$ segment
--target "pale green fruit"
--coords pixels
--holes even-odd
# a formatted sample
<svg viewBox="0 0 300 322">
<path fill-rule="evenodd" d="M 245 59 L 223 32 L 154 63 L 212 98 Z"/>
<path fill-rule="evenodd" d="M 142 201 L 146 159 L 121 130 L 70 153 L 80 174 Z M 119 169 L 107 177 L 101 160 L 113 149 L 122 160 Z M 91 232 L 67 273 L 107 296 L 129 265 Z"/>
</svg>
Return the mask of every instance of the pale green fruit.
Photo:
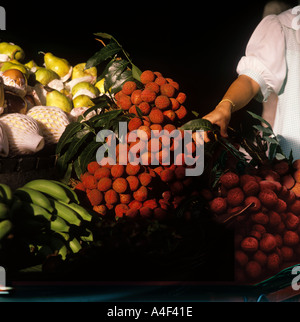
<svg viewBox="0 0 300 322">
<path fill-rule="evenodd" d="M 97 87 L 98 89 L 101 94 L 105 94 L 105 90 L 104 85 L 105 80 L 103 77 L 102 79 L 98 81 L 95 85 L 96 89 Z"/>
<path fill-rule="evenodd" d="M 34 60 L 30 60 L 30 61 L 24 64 L 24 66 L 28 68 L 29 70 L 33 68 L 34 67 L 38 67 L 35 61 Z"/>
<path fill-rule="evenodd" d="M 46 53 L 44 56 L 45 67 L 53 71 L 61 77 L 61 78 L 65 76 L 69 73 L 71 67 L 69 63 L 66 59 L 60 58 L 55 56 L 51 53 Z"/>
<path fill-rule="evenodd" d="M 91 107 L 95 105 L 91 99 L 86 95 L 79 95 L 73 100 L 73 104 L 74 108 L 83 107 Z"/>
<path fill-rule="evenodd" d="M 46 106 L 54 106 L 60 108 L 65 112 L 70 113 L 73 107 L 72 101 L 65 95 L 62 93 L 56 90 L 54 90 L 52 91 L 47 93 L 46 98 Z"/>
<path fill-rule="evenodd" d="M 11 59 L 22 60 L 25 58 L 25 53 L 23 49 L 17 45 L 10 43 L 5 42 L 1 42 L 0 45 L 0 53 L 9 56 Z"/>
<path fill-rule="evenodd" d="M 51 81 L 55 79 L 59 79 L 60 77 L 53 71 L 49 69 L 41 67 L 39 67 L 35 73 L 36 80 L 42 84 L 42 85 L 46 85 L 51 82 Z"/>
<path fill-rule="evenodd" d="M 98 88 L 88 82 L 80 82 L 73 87 L 71 93 L 73 96 L 73 98 L 80 95 L 86 95 L 92 98 L 98 97 L 100 93 Z"/>
<path fill-rule="evenodd" d="M 87 69 L 85 69 L 86 63 L 80 63 L 73 67 L 72 75 L 72 79 L 81 78 L 87 76 L 91 76 L 95 78 L 96 80 L 97 76 L 97 69 L 98 68 L 94 67 Z"/>
<path fill-rule="evenodd" d="M 98 81 L 95 85 L 96 89 L 97 87 L 99 91 L 101 94 L 106 94 L 107 92 L 106 93 L 104 85 L 105 81 L 105 78 L 102 78 L 102 79 Z M 110 87 L 109 92 L 111 89 Z"/>
<path fill-rule="evenodd" d="M 16 69 L 20 71 L 28 78 L 29 74 L 29 72 L 27 68 L 23 65 L 19 63 L 16 63 L 12 61 L 7 61 L 9 62 L 4 62 L 2 66 L 1 67 L 1 72 L 5 72 L 7 70 L 12 69 Z"/>
</svg>

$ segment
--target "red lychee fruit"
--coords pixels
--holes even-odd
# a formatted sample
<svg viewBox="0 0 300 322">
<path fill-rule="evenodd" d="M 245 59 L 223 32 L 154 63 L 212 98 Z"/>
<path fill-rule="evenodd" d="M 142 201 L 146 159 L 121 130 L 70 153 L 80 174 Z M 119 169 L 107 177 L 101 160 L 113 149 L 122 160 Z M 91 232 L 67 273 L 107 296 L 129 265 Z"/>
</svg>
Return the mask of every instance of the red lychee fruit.
<svg viewBox="0 0 300 322">
<path fill-rule="evenodd" d="M 123 194 L 121 193 L 125 193 L 125 191 L 126 191 L 128 187 L 128 183 L 126 179 L 124 178 L 118 178 L 113 181 L 113 183 L 112 188 L 118 193 Z"/>
<path fill-rule="evenodd" d="M 92 175 L 91 174 L 84 176 L 84 177 L 82 181 L 83 184 L 86 189 L 90 189 L 90 190 L 98 188 L 97 187 L 97 181 L 95 177 Z"/>
<path fill-rule="evenodd" d="M 105 167 L 101 167 L 95 171 L 94 176 L 97 179 L 95 180 L 99 180 L 104 177 L 110 177 L 110 169 Z"/>
<path fill-rule="evenodd" d="M 142 101 L 149 103 L 151 103 L 155 101 L 156 97 L 157 96 L 155 92 L 149 89 L 144 89 L 141 94 Z"/>
<path fill-rule="evenodd" d="M 241 242 L 241 247 L 243 251 L 248 252 L 256 252 L 258 249 L 259 244 L 256 238 L 252 237 L 245 237 Z"/>
<path fill-rule="evenodd" d="M 272 251 L 276 248 L 277 244 L 276 238 L 271 234 L 267 233 L 262 237 L 262 238 L 259 243 L 259 246 L 260 248 L 263 252 L 268 253 Z"/>
<path fill-rule="evenodd" d="M 142 202 L 145 202 L 143 201 L 147 200 L 148 195 L 148 191 L 146 187 L 142 186 L 139 189 L 134 192 L 133 191 L 133 196 L 135 200 Z"/>
<path fill-rule="evenodd" d="M 118 203 L 119 199 L 119 195 L 118 194 L 115 190 L 111 189 L 105 192 L 105 194 L 104 199 L 105 197 L 105 202 L 109 205 L 113 205 Z"/>
<path fill-rule="evenodd" d="M 140 89 L 136 90 L 132 93 L 131 98 L 132 105 L 133 104 L 137 106 L 141 103 L 142 103 L 142 99 L 141 96 L 142 90 L 138 90 Z"/>
<path fill-rule="evenodd" d="M 111 190 L 112 184 L 112 179 L 107 177 L 104 177 L 100 179 L 98 183 L 97 188 L 98 190 L 104 192 L 109 190 L 110 188 Z"/>
<path fill-rule="evenodd" d="M 132 118 L 129 122 L 128 125 L 128 129 L 130 132 L 136 130 L 141 126 L 143 125 L 143 124 L 142 120 L 138 117 L 134 117 L 136 118 Z"/>
<path fill-rule="evenodd" d="M 128 81 L 123 84 L 122 91 L 125 95 L 129 95 L 130 96 L 137 88 L 137 86 L 135 82 L 133 81 Z"/>
<path fill-rule="evenodd" d="M 230 189 L 235 187 L 239 185 L 239 177 L 236 173 L 232 172 L 228 172 L 226 173 L 225 173 L 220 177 L 220 181 L 221 183 L 226 189 Z"/>
<path fill-rule="evenodd" d="M 156 76 L 151 70 L 147 70 L 145 71 L 141 74 L 140 79 L 142 84 L 146 85 L 147 83 L 154 82 L 156 78 Z"/>
<path fill-rule="evenodd" d="M 242 188 L 246 196 L 253 196 L 257 195 L 260 190 L 260 186 L 259 185 L 256 181 L 251 180 L 244 184 Z"/>
<path fill-rule="evenodd" d="M 101 192 L 97 189 L 92 189 L 87 193 L 87 197 L 89 200 L 91 205 L 94 206 L 98 206 L 103 200 L 103 196 L 102 192 Z"/>
<path fill-rule="evenodd" d="M 166 84 L 161 85 L 160 90 L 161 94 L 170 98 L 173 97 L 174 97 L 176 90 L 171 84 L 166 83 Z"/>
<path fill-rule="evenodd" d="M 230 189 L 227 194 L 227 201 L 230 206 L 235 207 L 240 205 L 243 203 L 245 195 L 241 188 L 237 187 Z"/>
<path fill-rule="evenodd" d="M 284 233 L 283 237 L 283 241 L 284 245 L 289 246 L 294 246 L 298 244 L 299 242 L 299 236 L 296 232 L 289 230 L 288 230 Z"/>
<path fill-rule="evenodd" d="M 158 109 L 163 110 L 167 109 L 170 105 L 171 103 L 170 99 L 167 96 L 163 95 L 159 95 L 161 96 L 157 96 L 155 100 L 155 105 Z"/>
<path fill-rule="evenodd" d="M 161 110 L 153 108 L 150 113 L 149 116 L 150 121 L 153 123 L 158 124 L 162 124 L 164 121 L 164 116 Z"/>
<path fill-rule="evenodd" d="M 100 164 L 99 166 L 98 162 L 94 161 L 92 162 L 91 162 L 87 165 L 87 169 L 90 174 L 94 175 L 95 171 L 100 168 Z"/>
<path fill-rule="evenodd" d="M 270 209 L 275 208 L 278 202 L 278 198 L 275 192 L 269 189 L 265 189 L 261 191 L 260 191 L 258 196 L 262 204 L 266 207 Z"/>
<path fill-rule="evenodd" d="M 221 214 L 225 212 L 227 208 L 227 203 L 226 199 L 221 197 L 218 197 L 214 199 L 210 202 L 210 210 L 214 213 L 218 215 L 219 214 Z"/>
<path fill-rule="evenodd" d="M 121 217 L 125 216 L 126 212 L 130 209 L 129 208 L 126 204 L 119 204 L 115 206 L 115 216 L 120 218 Z"/>
</svg>

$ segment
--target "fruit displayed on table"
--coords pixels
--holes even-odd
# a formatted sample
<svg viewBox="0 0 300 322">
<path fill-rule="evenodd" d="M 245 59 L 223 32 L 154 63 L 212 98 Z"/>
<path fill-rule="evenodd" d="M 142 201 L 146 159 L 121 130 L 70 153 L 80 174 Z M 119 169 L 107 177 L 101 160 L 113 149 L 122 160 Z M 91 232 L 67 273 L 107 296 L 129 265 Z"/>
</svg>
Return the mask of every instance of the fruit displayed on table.
<svg viewBox="0 0 300 322">
<path fill-rule="evenodd" d="M 53 53 L 43 53 L 43 66 L 38 66 L 33 59 L 24 64 L 25 57 L 25 53 L 21 47 L 10 43 L 4 42 L 0 44 L 0 115 L 0 124 L 4 123 L 6 115 L 11 114 L 21 114 L 15 115 L 17 123 L 21 124 L 27 121 L 20 115 L 26 115 L 29 119 L 34 118 L 39 127 L 39 135 L 44 136 L 45 145 L 57 144 L 60 137 L 68 124 L 76 119 L 89 107 L 94 105 L 89 99 L 98 97 L 101 93 L 95 85 L 97 80 L 97 68 L 93 67 L 85 70 L 86 62 L 72 66 L 66 59 L 58 57 Z M 6 127 L 5 131 L 8 131 L 9 141 L 9 150 L 3 154 L 12 157 L 17 155 L 34 154 L 44 147 L 40 143 L 38 149 L 33 147 L 27 149 L 23 149 L 18 142 L 18 136 L 29 136 L 25 131 L 26 125 L 19 127 L 17 138 L 12 134 L 13 128 Z M 36 135 L 33 135 L 31 141 L 37 141 Z M 0 140 L 5 144 L 5 134 Z M 80 111 L 76 111 L 78 107 Z M 73 115 L 69 114 L 73 111 Z"/>
<path fill-rule="evenodd" d="M 36 179 L 13 191 L 6 185 L 0 184 L 1 201 L 0 205 L 1 229 L 1 239 L 7 236 L 8 233 L 12 233 L 15 239 L 20 240 L 23 246 L 28 248 L 29 251 L 44 260 L 51 255 L 60 255 L 64 261 L 69 254 L 77 253 L 83 246 L 88 244 L 93 241 L 93 234 L 88 225 L 94 218 L 95 214 L 90 212 L 80 205 L 78 198 L 75 192 L 66 185 L 54 180 Z"/>
</svg>

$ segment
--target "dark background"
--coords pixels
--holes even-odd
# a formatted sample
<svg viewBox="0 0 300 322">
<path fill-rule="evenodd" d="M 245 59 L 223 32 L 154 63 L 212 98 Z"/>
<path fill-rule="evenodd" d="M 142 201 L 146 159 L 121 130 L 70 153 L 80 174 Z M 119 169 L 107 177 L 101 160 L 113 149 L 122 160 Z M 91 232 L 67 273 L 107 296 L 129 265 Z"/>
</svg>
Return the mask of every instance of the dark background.
<svg viewBox="0 0 300 322">
<path fill-rule="evenodd" d="M 79 2 L 47 1 L 17 3 L 6 1 L 0 3 L 6 9 L 7 31 L 0 31 L 0 40 L 14 42 L 24 48 L 28 60 L 33 59 L 42 64 L 42 55 L 37 55 L 38 51 L 52 51 L 56 56 L 66 58 L 73 64 L 85 61 L 101 48 L 101 44 L 94 40 L 93 32 L 105 32 L 113 35 L 130 54 L 133 61 L 141 70 L 149 69 L 160 71 L 167 77 L 173 78 L 181 85 L 181 89 L 188 94 L 187 108 L 197 110 L 202 117 L 208 112 L 220 101 L 231 82 L 236 78 L 236 67 L 239 60 L 244 54 L 246 46 L 250 36 L 261 19 L 264 7 L 267 1 L 256 3 L 252 1 L 218 1 L 198 2 L 186 0 L 181 2 L 167 2 L 163 1 L 147 2 L 125 2 L 83 1 Z M 289 1 L 292 6 L 297 5 L 297 1 Z M 253 107 L 259 108 L 257 104 L 252 102 Z"/>
</svg>

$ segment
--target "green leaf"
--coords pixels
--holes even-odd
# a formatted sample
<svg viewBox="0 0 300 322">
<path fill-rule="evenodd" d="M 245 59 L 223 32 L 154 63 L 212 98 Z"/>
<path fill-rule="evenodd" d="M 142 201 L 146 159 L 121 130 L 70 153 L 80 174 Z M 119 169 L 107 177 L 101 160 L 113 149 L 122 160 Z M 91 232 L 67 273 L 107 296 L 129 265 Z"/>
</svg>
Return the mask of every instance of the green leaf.
<svg viewBox="0 0 300 322">
<path fill-rule="evenodd" d="M 127 71 L 122 72 L 119 76 L 115 81 L 111 88 L 110 87 L 110 92 L 113 94 L 118 92 L 121 91 L 123 84 L 128 81 L 134 81 L 134 79 L 130 70 L 125 70 Z"/>
<path fill-rule="evenodd" d="M 279 143 L 276 138 L 268 137 L 264 137 L 264 141 L 265 140 L 270 143 L 272 144 L 279 145 Z"/>
<path fill-rule="evenodd" d="M 265 124 L 269 127 L 268 128 L 272 129 L 272 126 L 264 119 L 260 116 L 250 111 L 247 111 L 249 115 L 250 114 L 254 119 L 256 119 Z"/>
<path fill-rule="evenodd" d="M 98 142 L 94 140 L 92 140 L 84 149 L 75 161 L 74 164 L 74 169 L 76 174 L 80 179 L 80 175 L 85 172 L 89 163 L 96 158 L 96 152 L 98 148 L 103 144 Z"/>
<path fill-rule="evenodd" d="M 255 125 L 252 127 L 259 131 L 263 133 L 263 135 L 272 135 L 274 134 L 272 130 L 273 129 L 271 129 L 267 127 L 265 127 L 261 125 Z"/>
<path fill-rule="evenodd" d="M 211 131 L 213 130 L 213 127 L 211 122 L 205 119 L 198 119 L 190 121 L 182 126 L 181 127 L 180 129 L 185 130 L 189 130 L 194 131 L 198 130 Z"/>
<path fill-rule="evenodd" d="M 105 84 L 104 82 L 105 91 L 108 91 L 111 87 L 115 86 L 116 82 L 127 67 L 129 63 L 127 61 L 123 60 L 118 60 L 120 61 L 113 61 L 108 64 L 107 68 L 107 72 L 105 76 Z"/>
<path fill-rule="evenodd" d="M 63 136 L 61 136 L 56 148 L 56 154 L 60 154 L 62 150 L 67 143 L 69 143 L 75 133 L 76 134 L 81 128 L 82 130 L 83 126 L 81 123 L 75 122 L 74 123 L 70 123 L 66 128 L 62 135 Z"/>
<path fill-rule="evenodd" d="M 99 116 L 99 120 L 96 122 L 95 127 L 102 127 L 107 129 L 110 127 L 109 125 L 111 121 L 112 120 L 118 117 L 122 112 L 122 110 L 114 110 L 105 113 Z"/>
<path fill-rule="evenodd" d="M 101 50 L 97 52 L 87 61 L 86 66 L 85 68 L 88 69 L 92 67 L 96 67 L 97 66 L 101 63 L 112 57 L 116 54 L 122 50 L 122 49 L 115 41 L 111 41 L 108 45 L 102 48 Z"/>
<path fill-rule="evenodd" d="M 81 147 L 87 140 L 91 133 L 89 130 L 83 130 L 79 132 L 78 132 L 74 138 L 73 139 L 68 149 L 65 154 L 65 162 L 69 162 L 79 151 L 79 150 Z"/>
<path fill-rule="evenodd" d="M 140 82 L 141 80 L 141 76 L 142 72 L 136 65 L 132 64 L 132 74 L 133 78 L 139 81 Z"/>
<path fill-rule="evenodd" d="M 83 117 L 85 118 L 89 115 L 88 114 L 94 111 L 98 111 L 96 110 L 101 109 L 105 107 L 108 107 L 108 105 L 106 101 L 104 102 L 102 102 L 91 107 L 83 113 Z"/>
<path fill-rule="evenodd" d="M 105 39 L 113 39 L 115 38 L 111 35 L 106 33 L 97 32 L 99 33 L 94 33 L 95 36 L 98 36 Z"/>
<path fill-rule="evenodd" d="M 278 161 L 285 160 L 286 160 L 286 156 L 281 153 L 276 153 L 275 157 Z"/>
</svg>

